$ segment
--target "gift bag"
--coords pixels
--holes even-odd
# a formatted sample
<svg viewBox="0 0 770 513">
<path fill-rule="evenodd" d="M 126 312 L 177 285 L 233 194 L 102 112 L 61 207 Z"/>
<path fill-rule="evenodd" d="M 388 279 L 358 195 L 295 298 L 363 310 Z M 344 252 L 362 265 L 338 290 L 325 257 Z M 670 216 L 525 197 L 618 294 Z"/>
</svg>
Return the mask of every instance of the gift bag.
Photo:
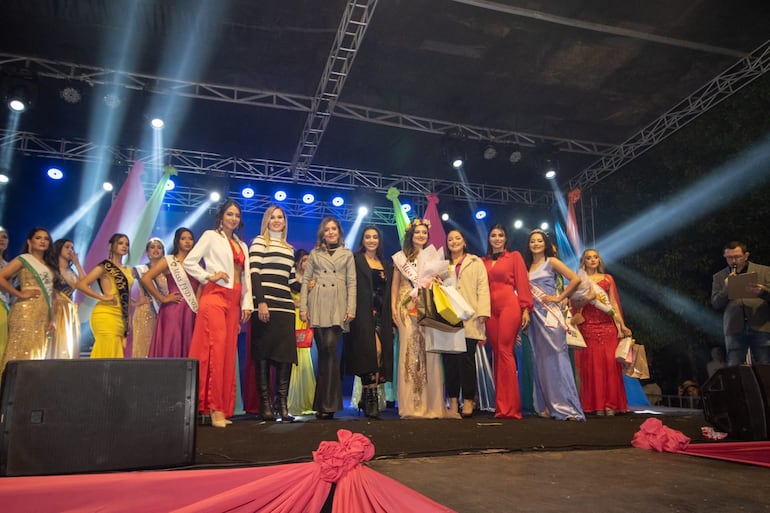
<svg viewBox="0 0 770 513">
<path fill-rule="evenodd" d="M 466 321 L 472 318 L 475 313 L 474 310 L 463 297 L 456 288 L 450 285 L 440 285 L 440 289 L 445 293 L 448 298 L 451 305 L 459 320 Z"/>
<path fill-rule="evenodd" d="M 429 327 L 425 327 L 424 332 L 425 346 L 426 352 L 441 353 L 447 353 L 454 354 L 463 353 L 467 351 L 464 328 L 454 332 L 449 332 L 443 331 Z"/>
<path fill-rule="evenodd" d="M 640 344 L 633 344 L 632 349 L 633 355 L 632 363 L 624 365 L 624 373 L 629 377 L 641 379 L 649 379 L 650 375 L 646 355 L 645 347 Z"/>
<path fill-rule="evenodd" d="M 418 324 L 422 326 L 428 327 L 447 332 L 455 332 L 463 328 L 461 320 L 453 324 L 439 314 L 436 305 L 434 298 L 434 292 L 432 287 L 430 288 L 421 288 L 418 290 L 417 313 Z"/>
<path fill-rule="evenodd" d="M 432 289 L 434 300 L 438 314 L 451 324 L 456 324 L 461 322 L 454 310 L 447 294 L 438 283 L 434 282 L 431 287 Z"/>
<path fill-rule="evenodd" d="M 296 329 L 295 331 L 296 347 L 301 348 L 308 348 L 312 347 L 313 335 L 313 328 L 306 328 L 304 329 Z"/>
<path fill-rule="evenodd" d="M 616 360 L 620 363 L 629 364 L 633 362 L 633 348 L 634 342 L 633 338 L 629 337 L 625 337 L 620 339 L 615 354 Z"/>
<path fill-rule="evenodd" d="M 575 348 L 586 348 L 586 344 L 582 335 L 578 328 L 572 323 L 572 313 L 568 308 L 565 317 L 567 346 Z"/>
</svg>

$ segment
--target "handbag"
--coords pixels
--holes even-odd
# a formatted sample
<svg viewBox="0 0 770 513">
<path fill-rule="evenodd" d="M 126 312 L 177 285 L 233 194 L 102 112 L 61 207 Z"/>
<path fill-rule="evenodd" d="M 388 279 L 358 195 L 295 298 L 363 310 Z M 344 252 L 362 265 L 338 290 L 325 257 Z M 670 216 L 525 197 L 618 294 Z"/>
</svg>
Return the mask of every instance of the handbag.
<svg viewBox="0 0 770 513">
<path fill-rule="evenodd" d="M 470 305 L 455 287 L 448 285 L 440 285 L 440 289 L 445 293 L 448 298 L 453 310 L 456 314 L 459 320 L 466 321 L 472 318 L 475 313 L 474 309 Z"/>
<path fill-rule="evenodd" d="M 461 321 L 455 312 L 452 306 L 448 296 L 438 283 L 434 282 L 431 287 L 432 288 L 434 300 L 438 314 L 451 324 L 457 324 Z"/>
<path fill-rule="evenodd" d="M 629 364 L 633 362 L 633 351 L 634 339 L 631 337 L 625 337 L 620 339 L 615 354 L 616 360 L 620 363 Z"/>
<path fill-rule="evenodd" d="M 464 328 L 454 332 L 447 332 L 428 327 L 425 327 L 424 331 L 425 347 L 426 352 L 456 354 L 465 353 L 467 349 Z"/>
<path fill-rule="evenodd" d="M 566 340 L 569 347 L 578 348 L 586 348 L 586 344 L 581 332 L 572 322 L 572 314 L 570 309 L 568 308 L 565 315 Z"/>
<path fill-rule="evenodd" d="M 420 326 L 429 327 L 442 331 L 450 332 L 454 332 L 462 329 L 462 322 L 451 324 L 438 313 L 434 299 L 433 288 L 422 288 L 418 289 L 417 312 L 417 321 Z"/>
<path fill-rule="evenodd" d="M 641 344 L 634 344 L 632 349 L 633 355 L 632 363 L 624 365 L 624 372 L 627 376 L 640 379 L 649 379 L 650 375 L 649 370 L 645 347 Z"/>
</svg>

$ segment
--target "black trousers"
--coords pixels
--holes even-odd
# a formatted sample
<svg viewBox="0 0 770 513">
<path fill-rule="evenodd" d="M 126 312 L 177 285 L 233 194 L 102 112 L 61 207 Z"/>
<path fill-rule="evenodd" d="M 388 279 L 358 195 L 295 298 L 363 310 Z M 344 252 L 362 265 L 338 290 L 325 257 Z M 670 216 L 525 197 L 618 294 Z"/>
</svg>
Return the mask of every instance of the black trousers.
<svg viewBox="0 0 770 513">
<path fill-rule="evenodd" d="M 474 339 L 470 339 L 466 338 L 466 352 L 454 354 L 445 353 L 442 355 L 445 373 L 445 380 L 446 396 L 460 398 L 460 391 L 462 388 L 462 395 L 463 399 L 472 400 L 475 398 L 477 387 L 477 377 L 475 361 L 475 354 L 478 341 Z"/>
<path fill-rule="evenodd" d="M 340 360 L 338 350 L 342 329 L 338 326 L 314 329 L 314 336 L 318 351 L 318 373 L 313 408 L 316 412 L 332 413 L 342 409 L 342 398 Z"/>
</svg>

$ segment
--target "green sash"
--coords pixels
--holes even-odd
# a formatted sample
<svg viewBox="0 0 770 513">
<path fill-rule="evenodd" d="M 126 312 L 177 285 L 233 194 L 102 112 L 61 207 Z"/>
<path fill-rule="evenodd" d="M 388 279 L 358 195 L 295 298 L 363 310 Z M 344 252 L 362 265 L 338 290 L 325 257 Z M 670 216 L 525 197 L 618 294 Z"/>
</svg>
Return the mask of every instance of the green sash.
<svg viewBox="0 0 770 513">
<path fill-rule="evenodd" d="M 26 269 L 33 275 L 46 301 L 48 308 L 48 319 L 51 320 L 51 309 L 52 305 L 51 300 L 51 293 L 53 289 L 53 280 L 52 273 L 49 268 L 32 255 L 28 254 L 25 254 L 18 257 Z"/>
</svg>

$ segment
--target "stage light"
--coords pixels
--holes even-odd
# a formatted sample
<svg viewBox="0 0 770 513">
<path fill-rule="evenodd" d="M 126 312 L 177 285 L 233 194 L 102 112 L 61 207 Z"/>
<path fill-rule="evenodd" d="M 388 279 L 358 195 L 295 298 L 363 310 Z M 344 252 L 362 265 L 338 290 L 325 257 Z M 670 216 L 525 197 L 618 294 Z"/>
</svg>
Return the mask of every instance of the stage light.
<svg viewBox="0 0 770 513">
<path fill-rule="evenodd" d="M 455 169 L 459 169 L 463 167 L 465 159 L 465 152 L 464 150 L 465 136 L 460 129 L 453 129 L 446 134 L 442 140 L 442 152 L 448 163 Z"/>
<path fill-rule="evenodd" d="M 53 180 L 58 180 L 62 179 L 64 175 L 62 171 L 60 169 L 52 167 L 47 170 L 47 176 Z"/>
<path fill-rule="evenodd" d="M 287 197 L 287 193 L 283 190 L 279 190 L 274 193 L 274 198 L 275 200 L 280 202 L 284 201 Z"/>
<path fill-rule="evenodd" d="M 212 192 L 211 192 L 209 196 L 209 200 L 214 203 L 219 202 L 221 198 L 220 192 L 214 191 Z"/>
<path fill-rule="evenodd" d="M 450 217 L 448 213 L 443 213 L 441 216 L 442 221 L 446 222 L 447 221 L 451 218 Z"/>
<path fill-rule="evenodd" d="M 164 122 L 162 119 L 158 118 L 153 118 L 150 123 L 153 128 L 156 129 L 162 129 L 164 126 Z"/>
<path fill-rule="evenodd" d="M 175 189 L 176 185 L 174 181 L 171 179 L 170 179 L 166 182 L 165 189 L 166 191 L 170 191 Z"/>
<path fill-rule="evenodd" d="M 302 199 L 303 203 L 308 204 L 312 204 L 315 200 L 315 198 L 313 194 L 309 193 L 303 195 Z"/>
<path fill-rule="evenodd" d="M 544 175 L 546 179 L 551 180 L 555 178 L 556 176 L 556 171 L 551 169 L 551 170 L 546 171 L 545 175 Z"/>
<path fill-rule="evenodd" d="M 254 197 L 255 194 L 255 190 L 251 187 L 250 186 L 246 186 L 241 190 L 241 194 L 243 198 L 249 199 Z"/>
<path fill-rule="evenodd" d="M 549 223 L 547 222 L 542 222 L 540 225 L 540 229 L 544 231 L 547 231 L 549 228 Z"/>
<path fill-rule="evenodd" d="M 518 145 L 514 145 L 514 146 L 509 156 L 509 162 L 513 164 L 514 164 L 518 163 L 521 159 L 522 158 L 522 154 Z"/>
<path fill-rule="evenodd" d="M 344 205 L 344 198 L 340 197 L 342 196 L 337 196 L 332 199 L 332 205 L 336 207 L 340 207 L 340 206 Z"/>
<path fill-rule="evenodd" d="M 520 219 L 516 219 L 513 224 L 515 230 L 516 229 L 521 229 L 523 226 L 523 221 Z"/>
<path fill-rule="evenodd" d="M 114 109 L 120 106 L 122 102 L 122 100 L 117 94 L 112 93 L 104 95 L 103 99 L 106 106 L 112 109 Z"/>
<path fill-rule="evenodd" d="M 477 210 L 475 214 L 475 218 L 478 220 L 482 220 L 486 218 L 487 217 L 487 213 L 485 210 L 481 209 L 479 210 Z"/>
<path fill-rule="evenodd" d="M 405 203 L 403 204 L 402 205 L 402 209 L 404 213 L 408 213 L 411 212 L 412 208 L 411 204 Z"/>
<path fill-rule="evenodd" d="M 114 187 L 113 186 L 110 182 L 104 182 L 102 186 L 102 187 L 105 191 L 109 192 L 113 191 Z"/>
<path fill-rule="evenodd" d="M 66 102 L 70 104 L 76 104 L 80 102 L 82 98 L 80 91 L 77 88 L 70 86 L 63 88 L 60 92 L 60 97 Z"/>
<path fill-rule="evenodd" d="M 5 184 L 9 182 L 9 177 L 5 174 L 0 174 L 0 184 Z"/>
<path fill-rule="evenodd" d="M 550 159 L 545 159 L 545 178 L 550 180 L 556 177 L 557 168 L 554 160 Z"/>
<path fill-rule="evenodd" d="M 496 157 L 498 152 L 494 145 L 490 144 L 487 144 L 484 148 L 482 154 L 484 159 L 487 160 L 492 160 Z"/>
<path fill-rule="evenodd" d="M 11 111 L 20 113 L 26 110 L 27 106 L 25 102 L 18 98 L 15 97 L 8 100 L 8 106 Z"/>
<path fill-rule="evenodd" d="M 358 215 L 360 216 L 364 216 L 368 215 L 369 211 L 368 207 L 362 206 L 358 208 Z"/>
</svg>

